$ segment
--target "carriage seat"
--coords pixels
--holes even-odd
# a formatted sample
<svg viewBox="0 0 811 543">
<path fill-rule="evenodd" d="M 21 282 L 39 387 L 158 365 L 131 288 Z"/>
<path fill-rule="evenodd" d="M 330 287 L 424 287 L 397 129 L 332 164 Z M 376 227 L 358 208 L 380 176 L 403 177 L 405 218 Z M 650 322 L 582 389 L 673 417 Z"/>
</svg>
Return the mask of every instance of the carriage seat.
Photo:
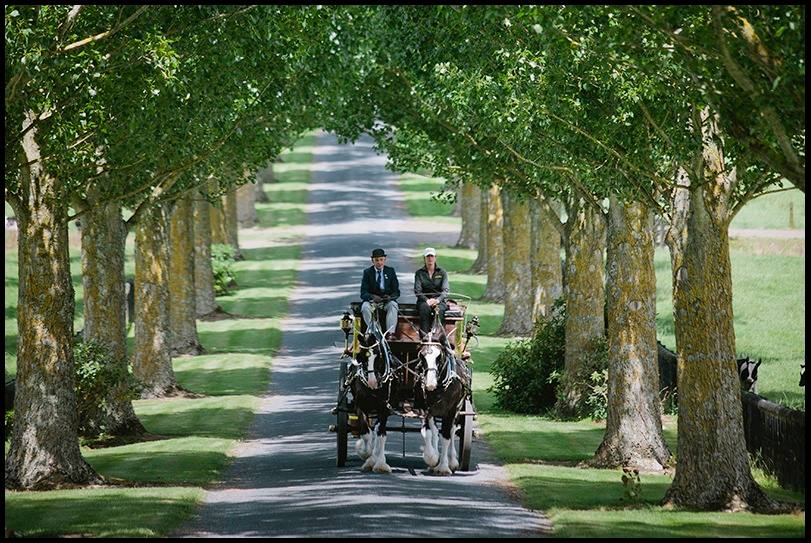
<svg viewBox="0 0 811 543">
<path fill-rule="evenodd" d="M 415 303 L 400 303 L 399 308 L 398 324 L 395 333 L 396 341 L 402 340 L 411 342 L 419 341 L 417 330 L 419 329 L 419 314 Z M 455 343 L 452 332 L 458 326 L 463 326 L 464 310 L 455 300 L 449 299 L 447 303 L 447 308 L 445 314 L 445 330 L 451 343 Z M 360 331 L 365 333 L 366 327 L 362 318 L 361 309 L 362 301 L 350 302 L 350 307 L 354 317 L 360 321 Z M 377 316 L 381 329 L 385 329 L 385 312 L 379 312 Z"/>
</svg>

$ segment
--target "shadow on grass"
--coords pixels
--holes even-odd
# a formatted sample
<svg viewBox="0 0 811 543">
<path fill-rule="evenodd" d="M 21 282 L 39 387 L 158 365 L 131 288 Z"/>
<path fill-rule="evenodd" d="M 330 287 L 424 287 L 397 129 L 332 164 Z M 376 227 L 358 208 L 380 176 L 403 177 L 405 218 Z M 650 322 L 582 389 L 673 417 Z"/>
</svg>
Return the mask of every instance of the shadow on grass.
<svg viewBox="0 0 811 543">
<path fill-rule="evenodd" d="M 16 356 L 18 348 L 18 341 L 19 339 L 17 334 L 13 335 L 5 335 L 5 347 L 4 352 Z"/>
<path fill-rule="evenodd" d="M 543 510 L 551 508 L 563 508 L 571 510 L 624 509 L 628 503 L 620 500 L 623 496 L 622 473 L 618 470 L 599 470 L 609 472 L 602 477 L 616 475 L 615 480 L 597 481 L 577 478 L 577 472 L 570 477 L 554 476 L 555 469 L 551 468 L 530 476 L 521 476 L 514 481 L 530 495 L 535 496 L 531 506 Z M 671 483 L 667 476 L 657 476 L 653 481 L 651 477 L 642 481 L 642 502 L 655 506 L 664 496 Z"/>
<path fill-rule="evenodd" d="M 246 318 L 254 319 L 258 318 L 267 319 L 277 318 L 282 316 L 286 313 L 288 306 L 287 296 L 276 296 L 274 297 L 243 299 L 220 299 L 218 302 L 223 310 L 233 315 L 232 319 L 235 320 Z"/>
<path fill-rule="evenodd" d="M 273 209 L 268 209 L 256 208 L 256 214 L 259 224 L 264 227 L 291 226 L 302 225 L 306 220 L 306 213 L 303 208 Z"/>
<path fill-rule="evenodd" d="M 225 370 L 221 368 L 206 369 L 202 368 L 176 369 L 175 373 L 180 384 L 189 389 L 210 396 L 221 396 L 255 394 L 263 393 L 269 378 L 269 367 L 247 367 L 246 368 Z"/>
<path fill-rule="evenodd" d="M 247 262 L 248 261 L 276 260 L 279 259 L 297 259 L 301 248 L 297 244 L 289 243 L 281 243 L 270 247 L 261 247 L 240 249 Z"/>
<path fill-rule="evenodd" d="M 203 486 L 216 480 L 230 458 L 223 452 L 188 450 L 155 451 L 151 450 L 138 451 L 132 449 L 120 452 L 112 452 L 116 449 L 110 449 L 94 455 L 87 455 L 86 458 L 93 468 L 104 477 L 119 479 L 129 482 L 180 485 L 196 485 Z"/>
<path fill-rule="evenodd" d="M 280 344 L 282 332 L 278 328 L 272 327 L 249 329 L 232 329 L 221 331 L 198 331 L 198 338 L 206 350 L 205 354 L 228 353 L 269 354 Z"/>
<path fill-rule="evenodd" d="M 224 401 L 216 407 L 192 407 L 184 411 L 149 413 L 137 413 L 139 419 L 150 432 L 166 436 L 189 436 L 231 439 L 238 439 L 242 437 L 254 414 L 252 410 L 246 407 L 229 408 Z"/>
<path fill-rule="evenodd" d="M 32 492 L 6 494 L 4 526 L 24 536 L 42 536 L 50 534 L 83 534 L 98 537 L 119 537 L 130 536 L 143 537 L 167 534 L 192 513 L 201 491 L 197 489 L 109 489 L 105 488 L 50 492 L 46 493 Z"/>
<path fill-rule="evenodd" d="M 287 174 L 297 173 L 302 175 L 294 175 L 295 179 L 290 179 L 287 181 L 282 181 L 269 185 L 265 185 L 265 190 L 271 200 L 269 203 L 260 203 L 256 205 L 257 208 L 262 207 L 272 210 L 275 204 L 301 204 L 307 202 L 309 189 L 292 189 L 283 187 L 286 184 L 298 184 L 306 180 L 306 175 L 309 171 L 309 165 L 304 167 L 295 169 L 287 170 Z M 305 175 L 305 179 L 299 179 Z"/>
<path fill-rule="evenodd" d="M 247 285 L 247 288 L 282 288 L 292 286 L 294 283 L 296 273 L 295 269 L 254 270 L 241 270 L 237 269 L 235 272 L 238 285 Z"/>
<path fill-rule="evenodd" d="M 571 428 L 565 431 L 548 430 L 540 431 L 509 431 L 491 430 L 486 432 L 487 441 L 494 444 L 496 449 L 502 452 L 497 454 L 506 462 L 536 463 L 553 462 L 578 462 L 590 458 L 602 442 L 604 431 L 604 427 L 586 428 L 575 430 Z"/>
</svg>

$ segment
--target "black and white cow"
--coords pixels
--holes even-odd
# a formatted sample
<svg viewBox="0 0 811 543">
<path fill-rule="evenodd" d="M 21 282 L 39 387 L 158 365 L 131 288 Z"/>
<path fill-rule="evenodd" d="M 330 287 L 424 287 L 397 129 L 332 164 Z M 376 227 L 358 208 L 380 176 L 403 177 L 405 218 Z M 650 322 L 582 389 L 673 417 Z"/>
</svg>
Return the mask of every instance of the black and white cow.
<svg viewBox="0 0 811 543">
<path fill-rule="evenodd" d="M 797 385 L 803 387 L 805 386 L 804 375 L 804 369 L 805 365 L 803 364 L 801 364 L 801 369 L 799 385 Z"/>
<path fill-rule="evenodd" d="M 738 373 L 740 379 L 742 390 L 757 394 L 757 388 L 758 368 L 762 362 L 759 358 L 756 362 L 748 357 L 746 357 L 737 359 Z"/>
</svg>

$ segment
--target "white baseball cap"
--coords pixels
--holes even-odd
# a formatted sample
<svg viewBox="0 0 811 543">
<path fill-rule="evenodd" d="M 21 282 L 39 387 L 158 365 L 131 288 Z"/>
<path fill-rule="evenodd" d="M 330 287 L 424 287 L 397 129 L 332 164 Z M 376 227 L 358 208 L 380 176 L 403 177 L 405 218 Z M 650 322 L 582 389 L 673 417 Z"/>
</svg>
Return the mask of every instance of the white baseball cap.
<svg viewBox="0 0 811 543">
<path fill-rule="evenodd" d="M 431 255 L 436 256 L 436 250 L 432 247 L 427 247 L 424 251 L 423 256 L 425 257 Z"/>
</svg>

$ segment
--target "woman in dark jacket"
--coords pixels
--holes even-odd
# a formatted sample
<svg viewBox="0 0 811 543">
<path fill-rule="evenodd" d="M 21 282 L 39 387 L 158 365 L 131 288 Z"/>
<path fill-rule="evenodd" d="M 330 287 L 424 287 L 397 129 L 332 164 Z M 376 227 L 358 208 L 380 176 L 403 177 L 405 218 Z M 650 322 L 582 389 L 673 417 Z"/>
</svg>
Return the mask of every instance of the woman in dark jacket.
<svg viewBox="0 0 811 543">
<path fill-rule="evenodd" d="M 415 272 L 414 290 L 417 300 L 417 307 L 419 315 L 421 335 L 425 335 L 431 330 L 432 320 L 432 311 L 435 307 L 444 330 L 445 311 L 447 307 L 446 302 L 449 290 L 449 284 L 447 272 L 436 265 L 436 252 L 434 248 L 429 247 L 424 250 L 424 266 Z"/>
</svg>

